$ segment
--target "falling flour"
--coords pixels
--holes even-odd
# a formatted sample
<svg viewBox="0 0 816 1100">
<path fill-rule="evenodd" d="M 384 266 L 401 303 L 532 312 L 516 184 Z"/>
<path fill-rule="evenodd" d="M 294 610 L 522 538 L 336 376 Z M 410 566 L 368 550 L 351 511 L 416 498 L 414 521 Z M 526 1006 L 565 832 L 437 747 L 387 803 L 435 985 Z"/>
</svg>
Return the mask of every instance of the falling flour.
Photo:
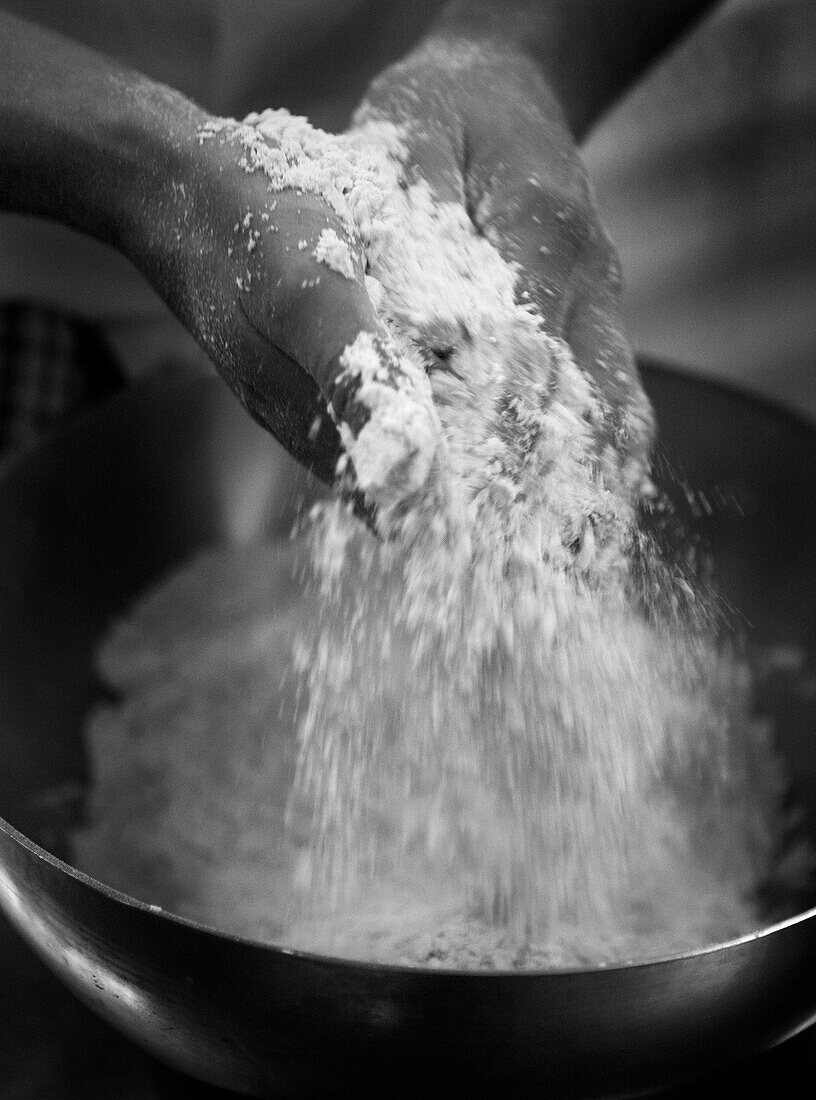
<svg viewBox="0 0 816 1100">
<path fill-rule="evenodd" d="M 518 302 L 517 274 L 456 203 L 441 203 L 407 171 L 403 132 L 365 112 L 350 135 L 334 138 L 283 112 L 266 112 L 239 124 L 223 121 L 209 127 L 205 139 L 232 142 L 246 171 L 266 173 L 273 192 L 289 188 L 320 194 L 346 228 L 306 242 L 317 261 L 349 279 L 360 269 L 383 323 L 383 334 L 361 333 L 341 361 L 366 418 L 362 429 L 341 428 L 351 464 L 345 475 L 377 502 L 377 538 L 338 500 L 316 507 L 291 547 L 212 554 L 167 583 L 114 631 L 100 655 L 102 674 L 123 700 L 96 713 L 88 732 L 95 773 L 91 825 L 75 840 L 79 866 L 130 892 L 228 931 L 341 956 L 447 967 L 570 967 L 650 957 L 719 942 L 761 925 L 760 892 L 780 871 L 785 783 L 766 726 L 752 716 L 748 668 L 717 640 L 710 611 L 694 598 L 685 569 L 665 563 L 638 529 L 637 506 L 651 490 L 645 458 L 651 431 L 649 408 L 639 391 L 614 415 L 562 342 L 547 335 L 533 309 Z M 270 576 L 294 578 L 283 591 Z"/>
</svg>

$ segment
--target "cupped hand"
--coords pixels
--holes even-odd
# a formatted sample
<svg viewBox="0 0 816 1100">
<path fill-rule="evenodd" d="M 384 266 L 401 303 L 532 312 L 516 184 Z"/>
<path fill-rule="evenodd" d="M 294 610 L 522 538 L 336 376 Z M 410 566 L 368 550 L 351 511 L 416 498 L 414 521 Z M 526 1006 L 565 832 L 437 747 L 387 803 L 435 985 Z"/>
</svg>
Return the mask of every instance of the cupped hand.
<svg viewBox="0 0 816 1100">
<path fill-rule="evenodd" d="M 137 259 L 168 302 L 199 340 L 250 413 L 323 480 L 334 481 L 343 454 L 355 459 L 355 445 L 366 430 L 376 445 L 357 450 L 389 454 L 395 476 L 379 482 L 377 470 L 355 480 L 371 504 L 418 488 L 432 459 L 435 424 L 428 419 L 423 389 L 409 376 L 366 292 L 364 250 L 351 228 L 324 197 L 308 189 L 275 187 L 247 158 L 247 126 L 201 115 L 165 189 L 165 201 L 148 209 L 150 244 L 136 248 Z M 363 112 L 398 124 L 408 152 L 406 170 L 425 180 L 439 200 L 462 203 L 473 224 L 518 271 L 516 295 L 534 308 L 546 333 L 563 340 L 595 388 L 601 410 L 598 437 L 624 458 L 645 457 L 651 435 L 648 413 L 620 313 L 620 276 L 616 255 L 599 222 L 585 172 L 557 102 L 534 61 L 507 41 L 436 35 L 375 80 Z M 369 338 L 378 378 L 418 415 L 403 421 L 420 425 L 421 440 L 396 433 L 386 439 L 371 422 L 371 403 L 361 399 L 359 379 L 348 368 L 348 351 L 362 336 Z M 328 229 L 347 247 L 352 269 L 344 273 L 315 258 L 316 244 Z"/>
<path fill-rule="evenodd" d="M 517 270 L 516 298 L 533 306 L 546 333 L 567 343 L 577 364 L 592 381 L 602 413 L 598 440 L 613 446 L 622 459 L 645 459 L 651 439 L 651 421 L 620 312 L 621 279 L 617 255 L 600 222 L 587 176 L 561 110 L 536 63 L 514 45 L 497 38 L 472 38 L 440 34 L 429 38 L 405 60 L 388 69 L 373 83 L 359 118 L 384 118 L 396 124 L 408 149 L 409 172 L 426 181 L 439 201 L 463 203 L 473 224 Z"/>
<path fill-rule="evenodd" d="M 263 170 L 263 156 L 281 152 L 275 138 L 252 124 L 202 117 L 175 164 L 181 163 L 157 212 L 148 245 L 141 241 L 135 257 L 177 315 L 193 333 L 252 416 L 280 440 L 293 455 L 330 484 L 347 468 L 350 474 L 341 480 L 363 511 L 387 495 L 410 491 L 422 482 L 433 453 L 434 418 L 429 397 L 408 373 L 365 289 L 363 249 L 349 225 L 318 190 L 282 185 Z M 349 348 L 364 347 L 380 388 L 418 410 L 415 426 L 426 411 L 429 421 L 418 425 L 428 438 L 414 439 L 376 422 L 379 405 L 362 391 L 367 380 L 349 365 Z M 318 258 L 317 244 L 326 232 L 343 248 L 347 264 L 327 264 Z M 381 470 L 363 470 L 363 460 L 376 445 L 391 465 Z M 366 446 L 356 447 L 365 432 L 371 437 Z"/>
</svg>

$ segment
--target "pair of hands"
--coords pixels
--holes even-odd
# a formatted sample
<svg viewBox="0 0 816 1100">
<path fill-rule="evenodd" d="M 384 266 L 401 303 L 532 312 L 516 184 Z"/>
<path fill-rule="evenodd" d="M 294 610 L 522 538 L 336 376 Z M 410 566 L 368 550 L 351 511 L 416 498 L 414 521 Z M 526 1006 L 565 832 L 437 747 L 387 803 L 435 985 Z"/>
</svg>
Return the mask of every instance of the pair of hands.
<svg viewBox="0 0 816 1100">
<path fill-rule="evenodd" d="M 469 42 L 439 35 L 382 74 L 369 89 L 368 108 L 405 128 L 413 173 L 425 179 L 440 200 L 464 204 L 473 223 L 518 270 L 517 291 L 538 310 L 547 332 L 567 342 L 577 363 L 596 382 L 606 413 L 598 432 L 623 455 L 644 446 L 643 437 L 629 434 L 626 415 L 639 393 L 639 382 L 620 318 L 620 280 L 616 255 L 600 225 L 585 173 L 560 108 L 533 60 L 515 47 L 497 40 Z M 276 233 L 263 232 L 262 214 L 269 202 L 268 179 L 239 166 L 235 148 L 226 143 L 196 140 L 189 143 L 186 178 L 173 183 L 173 198 L 151 227 L 148 276 L 205 348 L 252 416 L 324 480 L 332 481 L 342 446 L 337 428 L 325 411 L 329 402 L 339 420 L 349 413 L 337 396 L 342 354 L 361 332 L 383 331 L 366 291 L 362 269 L 351 280 L 317 262 L 298 242 L 315 240 L 327 225 L 345 235 L 336 214 L 316 195 L 284 191 L 274 194 Z"/>
</svg>

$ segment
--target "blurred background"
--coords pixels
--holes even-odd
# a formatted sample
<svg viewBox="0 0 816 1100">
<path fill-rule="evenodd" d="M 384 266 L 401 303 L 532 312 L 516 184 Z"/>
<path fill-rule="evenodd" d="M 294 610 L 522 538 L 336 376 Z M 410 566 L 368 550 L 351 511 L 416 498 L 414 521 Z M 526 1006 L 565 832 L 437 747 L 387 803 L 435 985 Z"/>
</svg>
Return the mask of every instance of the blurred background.
<svg viewBox="0 0 816 1100">
<path fill-rule="evenodd" d="M 811 0 L 725 0 L 596 128 L 584 150 L 607 229 L 620 250 L 626 281 L 626 314 L 635 346 L 754 389 L 816 416 L 816 9 Z"/>
</svg>

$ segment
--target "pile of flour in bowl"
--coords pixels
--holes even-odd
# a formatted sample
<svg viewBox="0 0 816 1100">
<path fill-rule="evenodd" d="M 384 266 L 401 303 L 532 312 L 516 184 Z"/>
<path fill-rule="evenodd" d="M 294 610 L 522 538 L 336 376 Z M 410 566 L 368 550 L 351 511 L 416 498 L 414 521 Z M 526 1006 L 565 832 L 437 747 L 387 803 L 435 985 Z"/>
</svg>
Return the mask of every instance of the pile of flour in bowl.
<svg viewBox="0 0 816 1100">
<path fill-rule="evenodd" d="M 346 279 L 364 262 L 368 288 L 385 326 L 385 342 L 363 333 L 344 353 L 345 370 L 369 416 L 355 434 L 343 428 L 352 477 L 378 505 L 375 537 L 339 499 L 315 508 L 289 550 L 226 551 L 201 560 L 156 592 L 111 634 L 101 653 L 102 674 L 123 700 L 97 713 L 88 729 L 94 778 L 89 827 L 76 839 L 80 867 L 140 897 L 229 931 L 333 955 L 458 968 L 583 966 L 650 957 L 719 942 L 762 924 L 758 895 L 775 874 L 784 828 L 784 781 L 765 726 L 751 716 L 749 672 L 715 637 L 711 614 L 694 597 L 684 568 L 664 563 L 637 528 L 637 506 L 649 487 L 645 454 L 651 426 L 648 405 L 637 394 L 612 433 L 602 397 L 529 307 L 517 302 L 516 274 L 457 204 L 437 202 L 424 181 L 408 178 L 401 131 L 372 117 L 344 138 L 326 135 L 282 111 L 211 125 L 202 139 L 232 143 L 246 171 L 267 173 L 271 190 L 311 190 L 325 198 L 348 231 L 307 242 L 319 264 Z M 285 566 L 294 580 L 284 599 L 262 580 Z M 398 382 L 382 366 L 384 350 L 399 363 Z"/>
</svg>

